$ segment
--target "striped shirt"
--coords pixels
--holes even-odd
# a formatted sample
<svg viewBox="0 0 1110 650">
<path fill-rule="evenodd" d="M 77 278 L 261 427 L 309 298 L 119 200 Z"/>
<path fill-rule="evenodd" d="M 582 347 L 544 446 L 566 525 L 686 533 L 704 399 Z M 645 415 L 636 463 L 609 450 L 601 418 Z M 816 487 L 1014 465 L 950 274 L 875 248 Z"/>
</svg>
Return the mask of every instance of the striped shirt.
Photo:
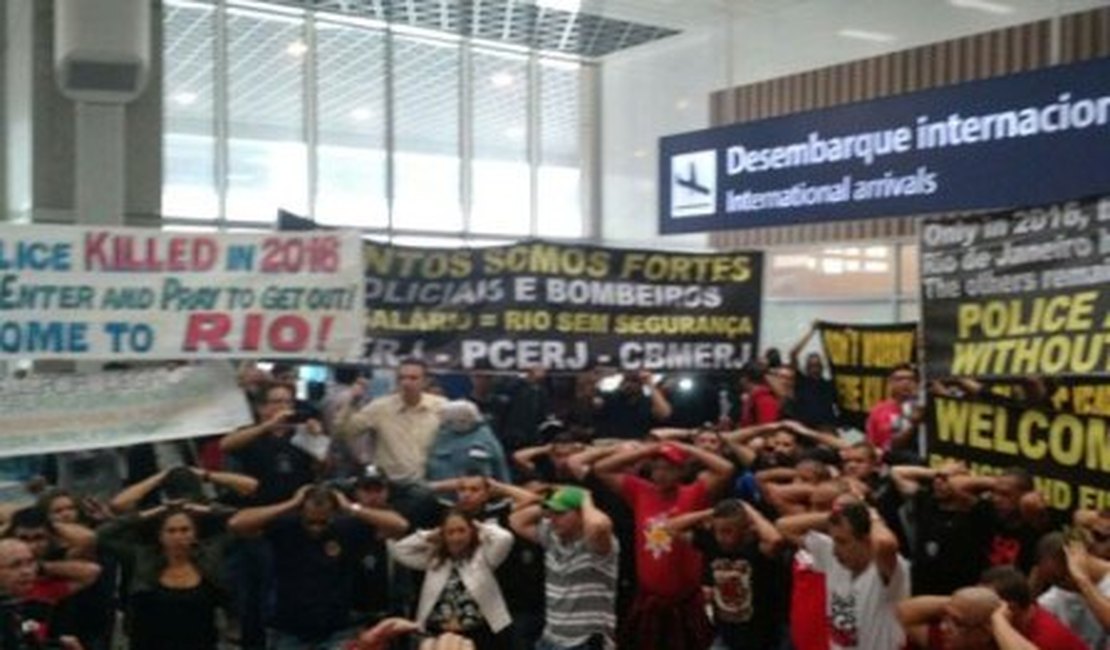
<svg viewBox="0 0 1110 650">
<path fill-rule="evenodd" d="M 612 549 L 608 555 L 600 555 L 592 551 L 583 537 L 568 544 L 563 542 L 552 532 L 549 521 L 542 520 L 537 528 L 540 545 L 545 549 L 546 591 L 546 623 L 543 635 L 545 641 L 560 647 L 568 647 L 584 644 L 592 635 L 602 635 L 606 648 L 615 648 L 615 607 L 619 548 L 616 539 L 612 539 Z"/>
</svg>

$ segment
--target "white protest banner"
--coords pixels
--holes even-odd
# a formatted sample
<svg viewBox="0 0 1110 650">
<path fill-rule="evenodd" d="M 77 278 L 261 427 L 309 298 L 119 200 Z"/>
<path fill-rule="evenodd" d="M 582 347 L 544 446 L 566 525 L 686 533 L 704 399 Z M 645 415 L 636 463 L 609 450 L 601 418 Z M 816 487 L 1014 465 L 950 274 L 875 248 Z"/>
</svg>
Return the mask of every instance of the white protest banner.
<svg viewBox="0 0 1110 650">
<path fill-rule="evenodd" d="M 219 358 L 357 358 L 361 353 L 364 314 L 362 252 L 358 233 L 335 232 L 235 234 L 164 232 L 144 229 L 55 226 L 0 226 L 0 356 L 41 359 L 133 360 Z"/>
<path fill-rule="evenodd" d="M 112 447 L 222 433 L 251 422 L 251 414 L 243 392 L 237 385 L 235 370 L 229 364 L 213 364 L 113 371 L 93 374 L 47 375 L 5 379 L 0 384 L 0 457 Z"/>
</svg>

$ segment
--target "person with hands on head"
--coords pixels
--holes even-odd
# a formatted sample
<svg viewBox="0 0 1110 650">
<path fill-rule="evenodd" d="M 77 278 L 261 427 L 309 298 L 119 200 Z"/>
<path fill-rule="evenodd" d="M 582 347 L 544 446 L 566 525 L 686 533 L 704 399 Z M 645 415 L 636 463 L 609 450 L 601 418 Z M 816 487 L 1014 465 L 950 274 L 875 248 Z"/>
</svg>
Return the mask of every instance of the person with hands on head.
<svg viewBox="0 0 1110 650">
<path fill-rule="evenodd" d="M 717 650 L 756 650 L 778 646 L 782 620 L 781 607 L 783 595 L 780 590 L 785 565 L 778 558 L 783 539 L 774 525 L 748 504 L 736 499 L 725 499 L 711 508 L 669 519 L 667 525 L 675 535 L 691 532 L 694 544 L 703 554 L 706 564 L 703 582 L 713 609 L 713 619 L 717 637 L 713 647 Z"/>
<path fill-rule="evenodd" d="M 536 647 L 540 650 L 597 650 L 615 648 L 616 607 L 619 545 L 613 533 L 613 524 L 609 517 L 596 507 L 589 492 L 579 487 L 565 486 L 556 489 L 542 505 L 534 504 L 514 512 L 509 521 L 517 535 L 539 544 L 545 550 L 546 622 L 541 641 Z"/>
<path fill-rule="evenodd" d="M 689 542 L 670 533 L 665 524 L 668 518 L 708 507 L 710 495 L 722 489 L 732 477 L 733 466 L 727 459 L 687 444 L 669 442 L 647 445 L 614 454 L 598 462 L 595 467 L 596 476 L 605 486 L 622 497 L 632 511 L 635 524 L 635 564 L 639 583 L 637 593 L 628 613 L 622 640 L 641 650 L 703 648 L 711 642 L 712 632 L 705 614 L 703 595 L 700 587 L 702 570 L 701 557 Z M 708 469 L 708 474 L 688 485 L 681 484 L 687 461 L 693 457 Z M 642 460 L 650 460 L 650 480 L 644 480 L 626 471 L 628 467 Z"/>
<path fill-rule="evenodd" d="M 1037 545 L 1037 564 L 1033 572 L 1034 590 L 1039 585 L 1047 588 L 1037 599 L 1037 603 L 1079 636 L 1092 648 L 1101 650 L 1110 645 L 1110 564 L 1090 557 L 1080 541 L 1069 546 L 1064 533 L 1054 532 L 1041 537 Z"/>
<path fill-rule="evenodd" d="M 244 509 L 231 518 L 227 526 L 238 535 L 263 535 L 273 550 L 274 610 L 270 625 L 270 647 L 276 650 L 311 650 L 337 648 L 354 637 L 356 622 L 350 613 L 358 610 L 360 563 L 369 550 L 377 531 L 388 537 L 397 537 L 407 531 L 408 523 L 395 511 L 366 507 L 350 501 L 341 493 L 320 484 L 301 487 L 293 497 L 278 504 Z"/>
<path fill-rule="evenodd" d="M 839 418 L 837 408 L 837 391 L 834 383 L 824 377 L 824 361 L 818 352 L 811 352 L 806 355 L 804 366 L 799 359 L 802 351 L 819 329 L 820 321 L 814 320 L 803 336 L 789 351 L 790 364 L 795 373 L 795 393 L 792 413 L 804 424 L 812 428 L 827 431 L 835 430 Z"/>
<path fill-rule="evenodd" d="M 7 650 L 37 650 L 46 647 L 45 643 L 52 643 L 61 650 L 84 650 L 80 642 L 72 636 L 55 636 L 50 629 L 49 612 L 28 603 L 27 598 L 34 587 L 38 565 L 29 546 L 20 540 L 12 538 L 0 538 L 0 648 Z"/>
<path fill-rule="evenodd" d="M 1101 625 L 1104 632 L 1104 640 L 1110 633 L 1110 562 L 1090 555 L 1082 541 L 1072 540 L 1065 548 L 1067 567 L 1074 583 L 1090 611 Z"/>
<path fill-rule="evenodd" d="M 256 478 L 232 472 L 218 471 L 210 471 L 199 468 L 182 466 L 164 470 L 153 475 L 126 488 L 110 500 L 109 506 L 114 513 L 119 514 L 127 513 L 139 507 L 149 496 L 157 491 L 161 493 L 161 502 L 178 501 L 191 501 L 201 503 L 209 501 L 204 489 L 205 484 L 227 489 L 242 497 L 250 497 L 258 488 L 259 482 Z"/>
<path fill-rule="evenodd" d="M 789 542 L 807 551 L 812 556 L 814 567 L 826 575 L 827 598 L 826 611 L 832 649 L 857 648 L 861 650 L 899 650 L 904 642 L 903 631 L 897 620 L 894 605 L 909 596 L 909 565 L 899 556 L 897 539 L 884 523 L 878 513 L 852 495 L 843 495 L 837 500 L 831 513 L 807 513 L 780 518 L 776 525 Z"/>
<path fill-rule="evenodd" d="M 425 572 L 417 609 L 416 622 L 434 633 L 452 632 L 471 639 L 478 650 L 501 650 L 507 647 L 508 640 L 503 632 L 509 627 L 512 620 L 493 571 L 507 559 L 513 545 L 512 534 L 495 523 L 482 523 L 456 508 L 447 514 L 437 529 L 417 531 L 394 543 L 390 550 L 395 560 L 408 568 Z"/>
</svg>

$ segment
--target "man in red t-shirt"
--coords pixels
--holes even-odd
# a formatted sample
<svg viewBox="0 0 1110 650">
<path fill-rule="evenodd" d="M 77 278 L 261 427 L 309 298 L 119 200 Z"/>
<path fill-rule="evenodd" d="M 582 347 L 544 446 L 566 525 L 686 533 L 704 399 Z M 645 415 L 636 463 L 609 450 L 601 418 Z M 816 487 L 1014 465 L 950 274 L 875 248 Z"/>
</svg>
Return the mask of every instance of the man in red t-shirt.
<svg viewBox="0 0 1110 650">
<path fill-rule="evenodd" d="M 708 508 L 711 494 L 716 492 L 732 477 L 732 464 L 723 458 L 690 445 L 669 442 L 662 444 L 647 444 L 632 450 L 617 453 L 599 462 L 595 467 L 596 476 L 629 504 L 635 521 L 635 557 L 638 581 L 637 593 L 623 630 L 620 646 L 642 650 L 680 650 L 709 648 L 713 634 L 706 616 L 701 589 L 702 563 L 700 555 L 688 540 L 672 535 L 666 523 L 670 517 Z M 684 485 L 680 482 L 689 459 L 699 463 L 707 469 L 692 484 Z M 624 470 L 640 460 L 650 460 L 650 480 L 645 480 Z"/>
<path fill-rule="evenodd" d="M 893 369 L 888 378 L 888 398 L 877 403 L 870 410 L 865 429 L 868 441 L 874 446 L 884 452 L 895 450 L 904 450 L 916 452 L 917 429 L 923 416 L 923 411 L 917 402 L 918 396 L 918 372 L 911 364 L 902 364 Z"/>
</svg>

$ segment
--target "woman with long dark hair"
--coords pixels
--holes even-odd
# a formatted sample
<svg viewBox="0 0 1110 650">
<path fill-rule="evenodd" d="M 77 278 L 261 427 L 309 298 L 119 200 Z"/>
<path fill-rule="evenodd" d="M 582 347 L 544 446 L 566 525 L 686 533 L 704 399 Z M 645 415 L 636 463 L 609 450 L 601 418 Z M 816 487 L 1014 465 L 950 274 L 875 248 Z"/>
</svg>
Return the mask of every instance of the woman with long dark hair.
<svg viewBox="0 0 1110 650">
<path fill-rule="evenodd" d="M 183 506 L 162 506 L 138 515 L 119 519 L 99 530 L 99 540 L 118 554 L 132 569 L 131 578 L 126 587 L 128 596 L 127 617 L 131 650 L 217 650 L 216 610 L 226 605 L 226 595 L 219 577 L 223 547 L 226 536 L 222 533 L 204 541 L 198 539 L 198 517 L 206 513 L 206 507 L 187 504 Z"/>
<path fill-rule="evenodd" d="M 438 529 L 419 531 L 397 542 L 391 550 L 396 560 L 407 567 L 426 572 L 415 619 L 430 632 L 438 634 L 448 632 L 459 634 L 472 640 L 478 650 L 498 650 L 507 646 L 502 632 L 512 623 L 493 571 L 509 556 L 513 542 L 512 534 L 495 524 L 478 522 L 462 511 L 455 509 L 448 512 Z"/>
</svg>

